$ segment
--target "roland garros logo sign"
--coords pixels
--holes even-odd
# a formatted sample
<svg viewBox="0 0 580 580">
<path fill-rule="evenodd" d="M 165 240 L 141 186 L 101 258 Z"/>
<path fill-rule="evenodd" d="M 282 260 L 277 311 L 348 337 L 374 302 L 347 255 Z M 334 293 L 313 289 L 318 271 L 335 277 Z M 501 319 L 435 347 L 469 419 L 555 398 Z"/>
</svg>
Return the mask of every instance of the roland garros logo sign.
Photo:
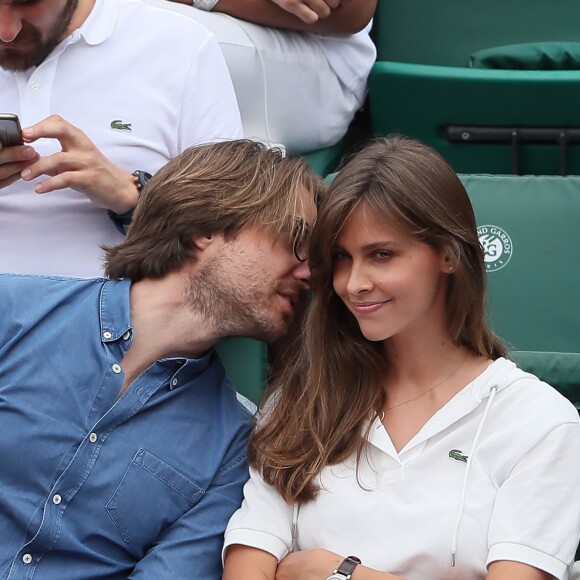
<svg viewBox="0 0 580 580">
<path fill-rule="evenodd" d="M 511 239 L 505 230 L 497 226 L 491 225 L 477 227 L 478 238 L 484 252 L 484 260 L 487 273 L 499 270 L 508 264 L 512 256 L 513 247 Z"/>
</svg>

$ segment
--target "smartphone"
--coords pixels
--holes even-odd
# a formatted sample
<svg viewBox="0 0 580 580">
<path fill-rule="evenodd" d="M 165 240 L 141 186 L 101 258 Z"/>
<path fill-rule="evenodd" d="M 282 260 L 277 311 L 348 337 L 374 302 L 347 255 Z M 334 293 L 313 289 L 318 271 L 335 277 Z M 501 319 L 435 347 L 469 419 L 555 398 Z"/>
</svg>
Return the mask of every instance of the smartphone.
<svg viewBox="0 0 580 580">
<path fill-rule="evenodd" d="M 5 113 L 5 114 L 0 113 L 0 142 L 4 148 L 12 146 L 23 145 L 23 142 L 20 123 L 17 115 Z"/>
</svg>

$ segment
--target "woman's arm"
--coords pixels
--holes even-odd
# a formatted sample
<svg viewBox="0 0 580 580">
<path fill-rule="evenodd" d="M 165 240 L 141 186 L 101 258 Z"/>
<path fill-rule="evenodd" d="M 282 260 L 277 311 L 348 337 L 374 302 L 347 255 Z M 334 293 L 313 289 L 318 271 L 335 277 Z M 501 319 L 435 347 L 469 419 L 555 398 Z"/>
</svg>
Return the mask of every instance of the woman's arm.
<svg viewBox="0 0 580 580">
<path fill-rule="evenodd" d="M 292 553 L 281 560 L 276 571 L 275 580 L 323 580 L 332 574 L 339 565 L 343 561 L 344 557 L 330 551 L 323 549 L 314 549 Z M 358 565 L 355 569 L 352 575 L 352 580 L 403 580 L 401 577 L 390 574 L 369 568 L 363 565 Z"/>
<path fill-rule="evenodd" d="M 257 24 L 279 28 L 322 34 L 343 35 L 349 35 L 360 31 L 367 25 L 373 16 L 378 0 L 353 0 L 341 3 L 335 0 L 219 0 L 212 11 L 222 13 Z M 312 8 L 311 14 L 316 13 L 317 19 L 308 19 L 309 4 Z M 171 0 L 178 3 L 191 4 L 191 0 Z M 318 5 L 326 7 L 323 11 Z"/>
<path fill-rule="evenodd" d="M 275 580 L 276 576 L 277 559 L 272 555 L 262 550 L 246 546 L 236 544 L 228 547 L 225 558 L 224 569 L 222 580 Z"/>
<path fill-rule="evenodd" d="M 536 568 L 519 562 L 507 561 L 496 561 L 489 564 L 486 580 L 551 580 L 552 576 L 546 572 L 540 570 Z"/>
<path fill-rule="evenodd" d="M 276 558 L 270 554 L 258 549 L 233 544 L 228 550 L 225 562 L 223 580 L 320 580 L 330 575 L 342 561 L 343 557 L 324 549 L 320 549 L 297 552 L 288 555 L 280 563 L 277 568 Z M 517 562 L 505 561 L 497 561 L 490 564 L 486 580 L 551 580 L 550 574 L 528 565 Z M 352 576 L 352 580 L 403 580 L 401 577 L 369 568 L 363 565 L 358 565 Z"/>
</svg>

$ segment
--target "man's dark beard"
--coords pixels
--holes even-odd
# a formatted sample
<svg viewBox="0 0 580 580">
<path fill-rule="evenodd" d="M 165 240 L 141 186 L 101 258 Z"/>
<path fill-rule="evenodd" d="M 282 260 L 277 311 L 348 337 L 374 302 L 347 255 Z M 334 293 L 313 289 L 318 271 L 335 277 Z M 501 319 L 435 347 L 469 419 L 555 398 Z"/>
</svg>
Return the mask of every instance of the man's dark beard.
<svg viewBox="0 0 580 580">
<path fill-rule="evenodd" d="M 0 68 L 11 71 L 23 71 L 42 63 L 63 38 L 69 26 L 78 5 L 79 0 L 67 0 L 66 4 L 56 19 L 45 40 L 41 41 L 41 33 L 35 28 L 24 22 L 22 29 L 14 40 L 9 43 L 0 42 Z M 24 51 L 19 50 L 19 46 L 23 46 Z M 12 45 L 7 49 L 6 44 Z"/>
</svg>

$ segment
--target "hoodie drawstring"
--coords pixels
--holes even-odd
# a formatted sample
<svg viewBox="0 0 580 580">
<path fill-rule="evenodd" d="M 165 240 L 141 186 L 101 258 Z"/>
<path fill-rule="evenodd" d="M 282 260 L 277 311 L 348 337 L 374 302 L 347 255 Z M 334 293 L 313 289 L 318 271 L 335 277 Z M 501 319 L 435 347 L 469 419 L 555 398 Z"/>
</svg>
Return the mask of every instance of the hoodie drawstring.
<svg viewBox="0 0 580 580">
<path fill-rule="evenodd" d="M 468 477 L 470 469 L 480 437 L 483 427 L 494 399 L 498 389 L 498 385 L 493 385 L 490 390 L 490 394 L 476 432 L 473 442 L 471 452 L 468 457 L 464 476 L 459 513 L 453 530 L 451 545 L 451 567 L 455 567 L 457 547 L 457 542 L 459 529 L 463 515 L 465 503 Z"/>
<path fill-rule="evenodd" d="M 300 506 L 299 502 L 293 505 L 292 530 L 291 528 L 292 544 L 292 552 L 298 551 L 297 538 L 297 523 Z"/>
</svg>

